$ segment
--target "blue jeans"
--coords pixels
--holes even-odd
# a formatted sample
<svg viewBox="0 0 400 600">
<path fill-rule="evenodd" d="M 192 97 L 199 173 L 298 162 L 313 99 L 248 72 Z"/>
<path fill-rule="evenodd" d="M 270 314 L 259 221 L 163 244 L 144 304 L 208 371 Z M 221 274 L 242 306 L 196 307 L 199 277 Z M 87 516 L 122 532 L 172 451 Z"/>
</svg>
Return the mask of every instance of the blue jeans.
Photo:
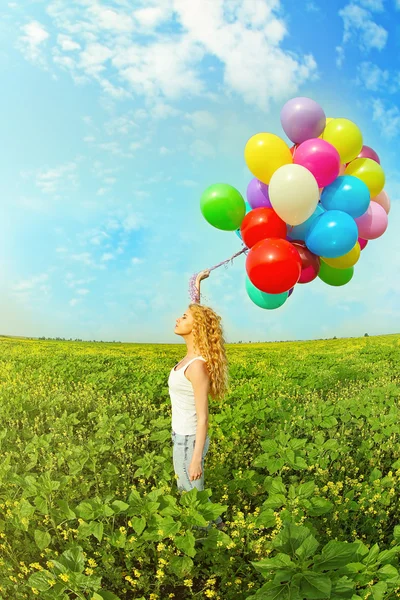
<svg viewBox="0 0 400 600">
<path fill-rule="evenodd" d="M 173 430 L 171 434 L 173 445 L 173 459 L 174 471 L 178 478 L 177 481 L 178 491 L 189 491 L 195 487 L 200 491 L 204 490 L 204 463 L 205 457 L 209 448 L 210 439 L 207 433 L 207 435 L 202 455 L 202 473 L 201 478 L 191 481 L 189 477 L 189 468 L 193 455 L 196 438 L 196 434 L 187 435 L 177 434 Z M 220 515 L 216 520 L 211 522 L 207 527 L 198 527 L 201 529 L 210 529 L 213 523 L 218 524 L 222 522 Z M 210 497 L 207 501 L 211 502 Z"/>
</svg>

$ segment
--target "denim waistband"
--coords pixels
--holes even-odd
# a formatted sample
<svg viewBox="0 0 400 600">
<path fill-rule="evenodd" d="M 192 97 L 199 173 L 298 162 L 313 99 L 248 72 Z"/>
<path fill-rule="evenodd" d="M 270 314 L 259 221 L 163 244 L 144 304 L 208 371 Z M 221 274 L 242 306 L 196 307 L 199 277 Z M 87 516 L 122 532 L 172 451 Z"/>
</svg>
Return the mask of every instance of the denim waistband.
<svg viewBox="0 0 400 600">
<path fill-rule="evenodd" d="M 171 433 L 177 436 L 184 437 L 195 437 L 196 435 L 196 433 L 190 434 L 179 434 L 171 430 Z M 209 437 L 209 435 L 207 431 L 207 436 L 205 437 Z"/>
</svg>

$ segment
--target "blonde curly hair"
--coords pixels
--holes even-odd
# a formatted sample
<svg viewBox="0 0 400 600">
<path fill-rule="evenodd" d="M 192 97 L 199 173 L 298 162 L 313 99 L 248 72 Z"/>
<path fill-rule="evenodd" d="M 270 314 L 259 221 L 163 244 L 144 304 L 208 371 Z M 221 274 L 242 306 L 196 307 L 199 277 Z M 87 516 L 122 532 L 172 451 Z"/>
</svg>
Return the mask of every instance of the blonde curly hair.
<svg viewBox="0 0 400 600">
<path fill-rule="evenodd" d="M 225 341 L 221 324 L 221 317 L 217 315 L 213 309 L 207 306 L 196 303 L 190 303 L 189 308 L 193 316 L 193 334 L 194 344 L 198 349 L 205 360 L 210 377 L 210 394 L 213 399 L 218 400 L 222 400 L 228 389 L 229 383 L 228 363 L 224 346 Z"/>
</svg>

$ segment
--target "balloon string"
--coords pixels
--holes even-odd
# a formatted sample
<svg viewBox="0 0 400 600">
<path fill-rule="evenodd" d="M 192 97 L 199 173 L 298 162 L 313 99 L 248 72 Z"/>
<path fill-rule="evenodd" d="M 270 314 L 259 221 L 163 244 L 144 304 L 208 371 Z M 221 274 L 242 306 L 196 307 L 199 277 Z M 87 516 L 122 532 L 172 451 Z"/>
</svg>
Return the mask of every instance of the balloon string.
<svg viewBox="0 0 400 600">
<path fill-rule="evenodd" d="M 198 273 L 196 273 L 191 276 L 189 283 L 189 295 L 191 302 L 199 303 L 200 301 L 199 294 L 195 284 Z M 246 246 L 239 251 L 240 252 L 235 253 L 232 257 L 221 262 L 205 270 L 211 271 L 229 262 L 229 260 L 232 264 L 234 258 L 245 252 L 245 253 L 249 251 L 249 248 Z"/>
</svg>

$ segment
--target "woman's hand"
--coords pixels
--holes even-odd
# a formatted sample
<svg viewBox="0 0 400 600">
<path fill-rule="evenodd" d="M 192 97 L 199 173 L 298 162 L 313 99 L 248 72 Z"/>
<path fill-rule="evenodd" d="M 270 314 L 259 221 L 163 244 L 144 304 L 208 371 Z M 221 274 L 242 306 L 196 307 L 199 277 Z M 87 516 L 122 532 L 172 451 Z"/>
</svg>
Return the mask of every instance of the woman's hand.
<svg viewBox="0 0 400 600">
<path fill-rule="evenodd" d="M 210 274 L 210 270 L 203 270 L 197 274 L 196 281 L 196 283 L 199 283 L 204 279 L 208 278 Z"/>
<path fill-rule="evenodd" d="M 202 473 L 202 466 L 201 461 L 195 460 L 194 462 L 192 458 L 192 460 L 189 466 L 189 477 L 190 481 L 196 480 L 201 478 Z"/>
</svg>

